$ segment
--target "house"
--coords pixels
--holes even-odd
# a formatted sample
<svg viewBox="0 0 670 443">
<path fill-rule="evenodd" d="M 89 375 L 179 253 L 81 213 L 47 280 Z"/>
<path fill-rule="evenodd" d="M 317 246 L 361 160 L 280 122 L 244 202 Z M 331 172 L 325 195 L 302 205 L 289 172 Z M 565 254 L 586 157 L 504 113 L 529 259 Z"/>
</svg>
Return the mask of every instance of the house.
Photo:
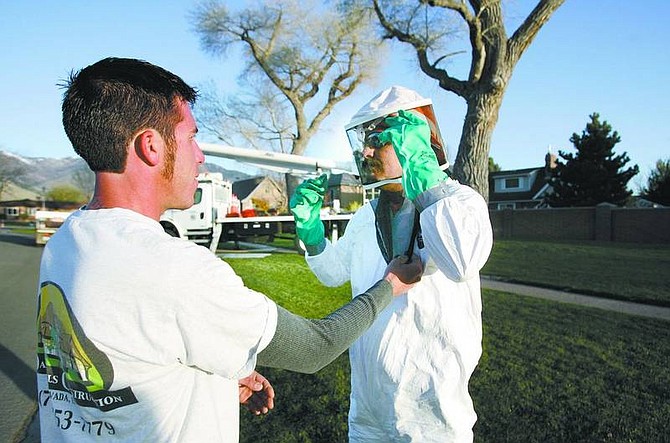
<svg viewBox="0 0 670 443">
<path fill-rule="evenodd" d="M 30 199 L 23 199 L 21 200 L 14 200 L 0 201 L 0 219 L 9 221 L 14 220 L 34 220 L 36 211 L 41 209 L 50 210 L 75 210 L 83 205 L 76 202 L 46 201 Z"/>
<path fill-rule="evenodd" d="M 544 206 L 544 196 L 552 190 L 548 180 L 551 176 L 551 170 L 555 167 L 556 158 L 554 154 L 548 153 L 545 158 L 545 166 L 505 171 L 489 172 L 489 209 L 520 209 L 539 208 Z"/>
<path fill-rule="evenodd" d="M 19 200 L 8 200 L 0 202 L 0 219 L 7 220 L 34 219 L 35 213 L 38 209 L 42 208 L 42 204 L 41 200 L 25 199 Z"/>
<path fill-rule="evenodd" d="M 232 186 L 232 192 L 240 202 L 240 212 L 247 210 L 254 210 L 261 213 L 272 212 L 284 212 L 288 207 L 285 191 L 276 181 L 267 176 L 260 176 L 234 182 Z"/>
<path fill-rule="evenodd" d="M 331 174 L 328 181 L 328 189 L 324 200 L 324 206 L 332 207 L 335 212 L 345 211 L 343 212 L 350 212 L 351 209 L 355 209 L 363 204 L 363 188 L 359 179 L 355 175 L 344 173 L 342 174 Z"/>
<path fill-rule="evenodd" d="M 232 186 L 232 192 L 240 202 L 239 212 L 251 210 L 262 213 L 280 213 L 288 211 L 288 199 L 282 186 L 268 176 L 261 176 L 234 182 Z M 332 208 L 336 212 L 347 212 L 354 211 L 364 203 L 364 191 L 361 183 L 355 175 L 345 173 L 341 174 L 329 174 L 328 187 L 324 200 L 324 206 Z M 365 196 L 372 198 L 370 191 Z"/>
</svg>

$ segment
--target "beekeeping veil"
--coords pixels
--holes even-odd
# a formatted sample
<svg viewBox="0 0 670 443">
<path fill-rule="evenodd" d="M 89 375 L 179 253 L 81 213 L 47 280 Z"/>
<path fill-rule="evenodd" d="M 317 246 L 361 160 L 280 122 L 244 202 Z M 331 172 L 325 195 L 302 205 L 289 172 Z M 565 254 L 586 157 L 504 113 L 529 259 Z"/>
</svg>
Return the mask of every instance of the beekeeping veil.
<svg viewBox="0 0 670 443">
<path fill-rule="evenodd" d="M 435 116 L 431 100 L 423 97 L 413 90 L 400 86 L 392 86 L 378 94 L 358 111 L 345 127 L 348 139 L 354 155 L 354 159 L 360 175 L 360 179 L 365 189 L 373 188 L 389 183 L 400 182 L 400 177 L 377 179 L 371 171 L 370 167 L 363 156 L 365 146 L 369 144 L 372 135 L 378 134 L 386 128 L 384 120 L 401 110 L 410 111 L 427 121 L 431 131 L 431 137 L 430 144 L 442 168 L 447 169 L 448 163 L 444 143 Z"/>
</svg>

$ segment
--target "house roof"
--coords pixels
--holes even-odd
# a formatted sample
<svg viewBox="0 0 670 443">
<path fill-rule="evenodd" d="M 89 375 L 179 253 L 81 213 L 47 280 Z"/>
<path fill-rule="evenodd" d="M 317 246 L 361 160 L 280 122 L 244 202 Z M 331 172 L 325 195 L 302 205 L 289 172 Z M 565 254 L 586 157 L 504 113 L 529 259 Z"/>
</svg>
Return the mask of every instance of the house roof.
<svg viewBox="0 0 670 443">
<path fill-rule="evenodd" d="M 237 181 L 232 184 L 232 191 L 239 200 L 243 200 L 247 198 L 259 185 L 265 181 L 268 181 L 282 193 L 281 187 L 270 177 L 266 176 L 258 176 L 251 178 Z"/>
<path fill-rule="evenodd" d="M 22 199 L 18 200 L 10 200 L 0 201 L 0 207 L 41 207 L 42 203 L 41 201 L 29 199 Z"/>
<path fill-rule="evenodd" d="M 329 178 L 328 185 L 330 187 L 335 187 L 343 185 L 353 185 L 351 186 L 361 185 L 360 181 L 355 175 L 346 173 L 340 174 L 331 174 Z"/>
<path fill-rule="evenodd" d="M 509 176 L 522 175 L 530 173 L 535 171 L 544 169 L 544 167 L 534 167 L 530 168 L 526 168 L 513 170 L 500 171 L 492 172 L 489 175 L 490 178 L 499 178 Z"/>
<path fill-rule="evenodd" d="M 52 209 L 77 209 L 83 205 L 77 202 L 57 201 L 48 200 L 43 203 L 41 200 L 25 199 L 20 200 L 9 200 L 0 202 L 0 207 L 16 207 L 37 208 L 41 208 L 43 205 L 47 208 Z"/>
<path fill-rule="evenodd" d="M 532 202 L 542 200 L 544 193 L 548 188 L 545 176 L 545 167 L 537 167 L 533 168 L 528 168 L 504 171 L 491 172 L 489 175 L 490 186 L 489 187 L 489 203 L 502 202 Z M 527 177 L 531 186 L 518 191 L 512 190 L 507 190 L 503 192 L 496 192 L 495 182 L 500 179 L 513 178 L 516 177 Z"/>
<path fill-rule="evenodd" d="M 264 180 L 271 180 L 275 186 L 279 187 L 270 177 L 264 176 L 259 176 L 237 181 L 232 184 L 232 192 L 236 195 L 239 200 L 243 200 L 249 196 Z M 346 185 L 356 186 L 357 185 L 362 185 L 356 176 L 351 174 L 344 173 L 340 174 L 332 174 L 329 176 L 328 185 L 330 187 L 336 187 Z"/>
<path fill-rule="evenodd" d="M 247 196 L 253 192 L 253 190 L 267 177 L 261 176 L 246 179 L 237 181 L 232 184 L 232 192 L 236 195 L 239 200 L 244 200 Z"/>
</svg>

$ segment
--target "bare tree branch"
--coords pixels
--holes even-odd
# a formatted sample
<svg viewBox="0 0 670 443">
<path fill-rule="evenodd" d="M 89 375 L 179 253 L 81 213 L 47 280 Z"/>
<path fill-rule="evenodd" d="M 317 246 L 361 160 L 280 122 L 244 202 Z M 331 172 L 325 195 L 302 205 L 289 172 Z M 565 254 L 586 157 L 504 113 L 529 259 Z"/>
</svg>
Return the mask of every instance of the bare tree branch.
<svg viewBox="0 0 670 443">
<path fill-rule="evenodd" d="M 416 15 L 417 7 L 411 9 L 409 16 L 403 29 L 389 18 L 398 16 L 394 13 L 385 14 L 380 4 L 380 0 L 373 0 L 373 8 L 382 27 L 385 31 L 383 38 L 388 39 L 394 38 L 402 42 L 410 44 L 415 50 L 418 62 L 421 70 L 430 77 L 437 80 L 442 88 L 453 92 L 464 97 L 467 93 L 467 83 L 461 81 L 451 76 L 447 70 L 443 68 L 438 68 L 438 64 L 448 56 L 446 55 L 437 58 L 435 62 L 429 62 L 428 53 L 429 46 L 426 38 L 420 37 L 416 34 L 411 32 L 411 19 Z"/>
<path fill-rule="evenodd" d="M 534 39 L 544 24 L 549 20 L 551 16 L 564 2 L 564 0 L 541 0 L 538 4 L 514 33 L 508 42 L 509 52 L 510 56 L 514 57 L 513 63 L 516 63 L 523 53 Z"/>
<path fill-rule="evenodd" d="M 476 82 L 480 79 L 483 68 L 486 55 L 486 51 L 484 46 L 482 26 L 478 16 L 480 9 L 478 2 L 471 2 L 475 12 L 474 14 L 463 1 L 455 1 L 449 0 L 435 1 L 421 0 L 422 3 L 426 3 L 430 5 L 449 9 L 455 11 L 463 20 L 467 24 L 469 31 L 469 37 L 472 50 L 471 57 L 471 65 L 469 79 L 470 82 Z M 443 58 L 450 56 L 448 54 L 438 58 L 438 62 Z"/>
<path fill-rule="evenodd" d="M 278 108 L 272 112 L 268 107 L 271 102 L 263 102 L 258 95 L 245 97 L 236 104 L 228 101 L 226 114 L 213 112 L 204 127 L 221 135 L 221 130 L 215 128 L 217 118 L 224 114 L 226 123 L 237 117 L 238 123 L 228 126 L 249 143 L 267 149 L 290 142 L 290 153 L 303 154 L 309 141 L 332 111 L 335 105 L 352 94 L 357 86 L 373 77 L 378 66 L 381 43 L 374 33 L 370 14 L 354 14 L 343 9 L 337 12 L 325 10 L 321 5 L 293 0 L 280 0 L 256 4 L 236 14 L 231 14 L 221 2 L 210 2 L 194 13 L 195 29 L 205 50 L 219 56 L 233 44 L 242 47 L 248 55 L 244 77 L 240 82 L 247 83 L 252 79 L 257 85 L 265 85 L 267 95 L 270 87 L 276 92 L 274 105 Z M 262 106 L 266 114 L 254 122 L 242 101 L 251 106 Z"/>
<path fill-rule="evenodd" d="M 511 38 L 507 37 L 501 5 L 502 0 L 420 0 L 415 3 L 398 0 L 371 0 L 373 9 L 383 30 L 383 39 L 395 39 L 414 48 L 419 66 L 424 73 L 437 81 L 441 88 L 465 99 L 467 106 L 460 143 L 453 170 L 457 179 L 474 187 L 486 198 L 488 197 L 488 157 L 493 130 L 497 122 L 500 105 L 515 66 L 522 54 L 534 39 L 541 28 L 564 0 L 540 0 Z M 463 51 L 446 49 L 458 43 L 456 25 L 439 19 L 443 16 L 452 16 L 459 19 L 461 27 L 467 28 L 470 57 L 470 67 L 466 80 L 457 79 L 445 68 L 438 67 L 448 58 Z M 425 9 L 425 16 L 420 16 L 417 12 L 419 6 Z"/>
</svg>

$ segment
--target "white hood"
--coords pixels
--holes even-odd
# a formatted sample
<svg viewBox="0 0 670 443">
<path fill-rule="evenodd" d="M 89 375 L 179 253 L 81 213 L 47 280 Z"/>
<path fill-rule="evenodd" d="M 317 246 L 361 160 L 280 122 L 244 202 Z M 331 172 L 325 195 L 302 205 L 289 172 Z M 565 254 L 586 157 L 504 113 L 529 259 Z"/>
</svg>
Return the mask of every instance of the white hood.
<svg viewBox="0 0 670 443">
<path fill-rule="evenodd" d="M 394 85 L 378 94 L 366 104 L 358 110 L 349 123 L 345 127 L 345 131 L 362 123 L 402 110 L 406 110 L 427 105 L 432 105 L 432 100 L 423 97 L 415 91 L 398 85 Z"/>
</svg>

